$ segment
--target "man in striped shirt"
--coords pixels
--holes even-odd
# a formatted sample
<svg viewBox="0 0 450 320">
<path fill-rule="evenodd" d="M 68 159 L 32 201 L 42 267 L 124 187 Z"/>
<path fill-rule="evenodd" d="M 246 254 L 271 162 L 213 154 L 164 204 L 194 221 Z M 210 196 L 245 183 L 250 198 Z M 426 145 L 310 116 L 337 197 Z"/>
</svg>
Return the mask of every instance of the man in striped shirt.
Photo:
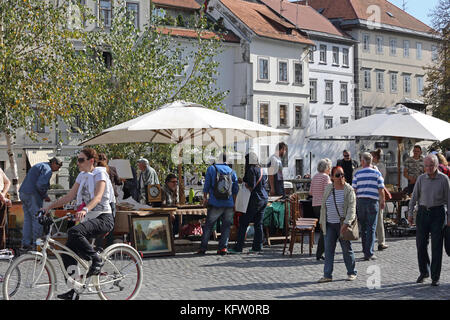
<svg viewBox="0 0 450 320">
<path fill-rule="evenodd" d="M 372 155 L 366 152 L 361 155 L 361 162 L 362 168 L 355 173 L 352 185 L 355 190 L 357 199 L 357 216 L 361 225 L 361 238 L 364 256 L 364 260 L 375 260 L 374 251 L 375 235 L 376 231 L 377 219 L 379 208 L 384 209 L 385 204 L 384 191 L 384 181 L 382 175 L 378 170 L 371 168 Z"/>
</svg>

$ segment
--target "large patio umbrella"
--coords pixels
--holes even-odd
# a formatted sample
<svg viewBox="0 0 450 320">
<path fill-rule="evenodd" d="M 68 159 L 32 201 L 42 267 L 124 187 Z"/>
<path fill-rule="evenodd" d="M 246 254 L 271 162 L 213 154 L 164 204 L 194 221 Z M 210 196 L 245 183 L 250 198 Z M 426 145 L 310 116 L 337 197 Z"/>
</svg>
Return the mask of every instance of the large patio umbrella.
<svg viewBox="0 0 450 320">
<path fill-rule="evenodd" d="M 386 109 L 370 116 L 359 119 L 312 135 L 308 137 L 312 140 L 316 140 L 328 137 L 347 136 L 374 137 L 378 136 L 395 138 L 399 144 L 403 141 L 403 138 L 412 138 L 421 140 L 442 141 L 450 138 L 450 123 L 414 110 L 408 108 L 403 105 L 398 105 Z M 400 164 L 401 160 L 400 153 L 400 146 L 398 148 L 398 184 L 399 188 L 401 175 L 400 170 Z"/>
<path fill-rule="evenodd" d="M 107 129 L 98 135 L 81 143 L 84 146 L 88 145 L 142 142 L 154 143 L 204 145 L 221 147 L 249 139 L 264 137 L 289 135 L 289 133 L 224 113 L 210 109 L 195 103 L 180 101 L 175 101 L 143 115 Z M 185 201 L 184 192 L 184 186 L 182 178 L 182 166 L 180 162 L 178 166 L 180 199 L 182 205 Z M 180 154 L 180 160 L 182 148 Z"/>
</svg>

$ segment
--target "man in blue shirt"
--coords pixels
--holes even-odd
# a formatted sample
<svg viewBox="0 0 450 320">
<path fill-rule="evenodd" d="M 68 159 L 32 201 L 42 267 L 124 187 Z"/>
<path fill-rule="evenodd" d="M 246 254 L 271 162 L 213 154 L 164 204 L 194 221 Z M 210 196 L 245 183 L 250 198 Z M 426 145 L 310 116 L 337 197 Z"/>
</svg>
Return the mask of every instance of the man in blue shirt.
<svg viewBox="0 0 450 320">
<path fill-rule="evenodd" d="M 361 155 L 361 164 L 363 168 L 356 172 L 353 179 L 352 187 L 355 189 L 357 201 L 356 205 L 357 209 L 357 216 L 361 226 L 361 238 L 364 256 L 364 260 L 375 260 L 374 251 L 375 235 L 379 208 L 384 209 L 385 204 L 384 191 L 384 181 L 381 173 L 377 170 L 371 167 L 372 161 L 372 155 L 366 152 Z"/>
<path fill-rule="evenodd" d="M 230 231 L 230 228 L 233 222 L 234 210 L 236 196 L 239 190 L 236 172 L 229 167 L 226 163 L 226 154 L 222 155 L 223 162 L 209 166 L 206 173 L 205 182 L 203 190 L 204 194 L 204 205 L 207 206 L 207 215 L 206 222 L 204 226 L 200 249 L 196 252 L 199 254 L 205 254 L 212 229 L 218 219 L 222 217 L 221 235 L 218 247 L 217 254 L 223 255 L 227 255 L 227 248 Z M 228 188 L 232 188 L 229 190 L 229 196 L 225 199 L 217 199 L 217 191 L 215 188 L 217 183 L 218 175 L 221 175 L 227 179 L 231 178 Z"/>
<path fill-rule="evenodd" d="M 43 200 L 50 201 L 47 192 L 49 188 L 49 182 L 53 172 L 58 171 L 62 166 L 62 161 L 55 157 L 46 162 L 38 163 L 31 168 L 27 174 L 19 190 L 19 195 L 22 203 L 24 215 L 22 246 L 24 250 L 34 249 L 36 240 L 42 235 L 42 227 L 35 216 L 39 209 L 43 207 Z"/>
</svg>

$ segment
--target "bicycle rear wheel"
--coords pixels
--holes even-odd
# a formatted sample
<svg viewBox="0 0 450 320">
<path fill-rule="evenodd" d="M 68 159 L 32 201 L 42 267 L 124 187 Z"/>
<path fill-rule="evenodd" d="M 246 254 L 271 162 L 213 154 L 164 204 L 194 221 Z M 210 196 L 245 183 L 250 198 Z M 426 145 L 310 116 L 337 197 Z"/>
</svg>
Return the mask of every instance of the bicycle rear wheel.
<svg viewBox="0 0 450 320">
<path fill-rule="evenodd" d="M 36 280 L 42 267 L 42 257 L 38 255 L 27 254 L 18 258 L 11 264 L 6 273 L 3 280 L 3 295 L 5 300 L 48 300 L 52 299 L 54 291 L 54 282 L 55 278 L 53 270 L 47 261 L 45 264 L 44 269 L 40 277 L 36 282 Z"/>
<path fill-rule="evenodd" d="M 132 300 L 138 295 L 142 283 L 143 273 L 142 262 L 137 252 L 131 247 L 127 245 L 121 245 L 108 250 L 104 254 L 104 259 L 105 263 L 98 278 L 97 291 L 98 289 L 100 298 L 106 300 Z"/>
</svg>

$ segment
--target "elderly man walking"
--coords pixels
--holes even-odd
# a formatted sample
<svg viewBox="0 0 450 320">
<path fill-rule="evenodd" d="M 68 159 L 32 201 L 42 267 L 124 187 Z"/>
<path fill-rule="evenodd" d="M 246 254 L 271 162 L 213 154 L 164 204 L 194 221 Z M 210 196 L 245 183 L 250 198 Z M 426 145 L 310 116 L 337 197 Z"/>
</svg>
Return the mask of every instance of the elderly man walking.
<svg viewBox="0 0 450 320">
<path fill-rule="evenodd" d="M 374 251 L 374 246 L 377 220 L 379 209 L 384 209 L 385 204 L 384 189 L 384 179 L 379 171 L 371 167 L 372 161 L 372 155 L 366 152 L 361 155 L 361 162 L 362 168 L 355 173 L 352 185 L 356 192 L 357 204 L 357 216 L 361 225 L 361 237 L 364 256 L 364 260 L 375 260 Z"/>
<path fill-rule="evenodd" d="M 445 209 L 444 205 L 450 206 L 450 183 L 449 178 L 438 170 L 438 160 L 435 155 L 431 154 L 424 159 L 424 167 L 425 173 L 419 176 L 414 187 L 409 205 L 408 220 L 412 226 L 414 206 L 418 203 L 418 211 L 416 219 L 416 242 L 419 270 L 420 274 L 416 283 L 421 283 L 430 276 L 430 268 L 431 274 L 432 286 L 438 286 L 442 264 L 443 244 L 443 229 L 445 222 Z M 428 252 L 429 234 L 431 233 L 431 266 Z"/>
</svg>

